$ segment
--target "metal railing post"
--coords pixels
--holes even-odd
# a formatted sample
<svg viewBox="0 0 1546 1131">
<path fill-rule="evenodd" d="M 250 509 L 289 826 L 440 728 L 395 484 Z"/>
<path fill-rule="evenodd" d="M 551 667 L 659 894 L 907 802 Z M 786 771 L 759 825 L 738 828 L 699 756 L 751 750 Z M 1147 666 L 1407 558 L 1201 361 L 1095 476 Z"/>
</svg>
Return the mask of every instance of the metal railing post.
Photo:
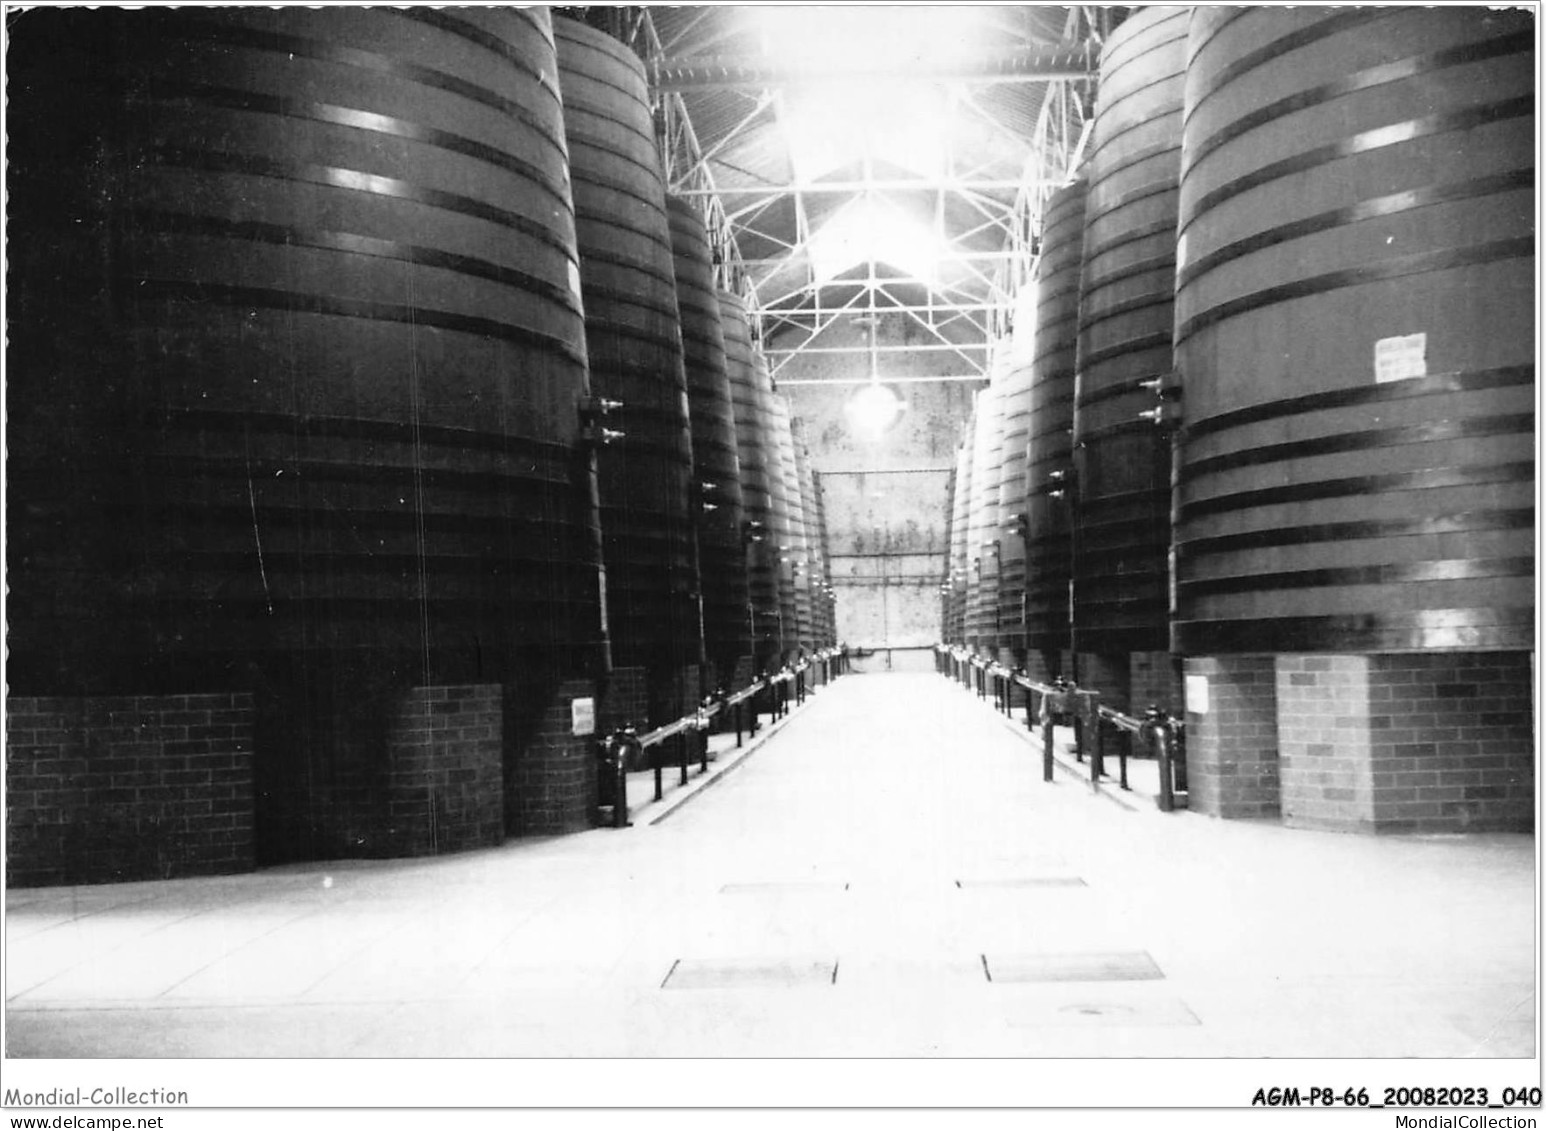
<svg viewBox="0 0 1546 1131">
<path fill-rule="evenodd" d="M 1171 773 L 1171 763 L 1168 736 L 1168 728 L 1161 723 L 1153 729 L 1153 743 L 1159 770 L 1160 786 L 1159 808 L 1166 813 L 1174 810 L 1174 797 Z"/>
<path fill-rule="evenodd" d="M 1084 720 L 1079 716 L 1078 701 L 1074 700 L 1074 695 L 1078 690 L 1076 684 L 1070 683 L 1064 694 L 1068 694 L 1067 703 L 1073 709 L 1068 720 L 1073 726 L 1073 760 L 1080 763 L 1084 762 Z"/>
<path fill-rule="evenodd" d="M 1158 807 L 1163 812 L 1172 812 L 1174 808 L 1174 796 L 1171 760 L 1171 735 L 1168 715 L 1152 704 L 1145 713 L 1145 719 L 1140 732 L 1146 740 L 1156 760 L 1159 773 L 1159 790 Z"/>
<path fill-rule="evenodd" d="M 629 828 L 627 789 L 628 764 L 633 753 L 639 746 L 633 729 L 625 727 L 614 731 L 601 741 L 602 758 L 605 767 L 612 777 L 612 828 Z"/>
<path fill-rule="evenodd" d="M 628 827 L 628 818 L 626 748 L 614 751 L 615 757 L 614 771 L 615 775 L 613 817 L 613 828 L 621 828 Z"/>
<path fill-rule="evenodd" d="M 1172 766 L 1172 774 L 1175 791 L 1188 792 L 1186 749 L 1184 719 L 1180 721 L 1167 714 L 1167 730 L 1169 737 L 1169 753 Z"/>
<path fill-rule="evenodd" d="M 1091 786 L 1096 787 L 1103 776 L 1103 738 L 1100 720 L 1098 716 L 1088 722 L 1088 727 L 1093 733 L 1090 749 L 1089 765 Z"/>
<path fill-rule="evenodd" d="M 1099 708 L 1099 691 L 1085 691 L 1080 693 L 1081 717 L 1087 721 L 1089 728 L 1093 731 L 1090 754 L 1091 780 L 1093 785 L 1097 784 L 1101 778 L 1105 777 L 1104 762 L 1104 736 Z"/>
<path fill-rule="evenodd" d="M 1047 701 L 1047 693 L 1043 692 L 1042 730 L 1043 750 L 1043 769 L 1044 781 L 1049 783 L 1053 781 L 1054 754 L 1054 724 L 1051 712 L 1046 709 Z"/>
<path fill-rule="evenodd" d="M 1119 784 L 1122 790 L 1129 790 L 1128 771 L 1128 753 L 1130 745 L 1128 740 L 1119 741 L 1118 751 L 1120 778 Z"/>
</svg>

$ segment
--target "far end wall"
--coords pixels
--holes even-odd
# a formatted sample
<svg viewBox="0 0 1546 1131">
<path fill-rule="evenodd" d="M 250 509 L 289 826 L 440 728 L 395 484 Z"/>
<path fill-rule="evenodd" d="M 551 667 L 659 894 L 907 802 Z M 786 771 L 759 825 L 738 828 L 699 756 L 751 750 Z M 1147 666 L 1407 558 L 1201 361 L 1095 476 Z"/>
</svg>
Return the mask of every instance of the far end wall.
<svg viewBox="0 0 1546 1131">
<path fill-rule="evenodd" d="M 805 420 L 812 464 L 823 485 L 837 615 L 837 637 L 855 649 L 929 648 L 941 638 L 939 585 L 946 570 L 945 526 L 948 483 L 961 430 L 971 412 L 973 395 L 985 382 L 959 380 L 895 383 L 889 386 L 907 406 L 892 427 L 877 435 L 865 434 L 848 409 L 861 384 L 836 382 L 870 376 L 870 356 L 864 352 L 797 355 L 778 372 L 779 391 L 790 398 L 792 414 Z M 878 369 L 883 384 L 888 377 L 970 374 L 965 358 L 948 351 L 881 352 Z M 941 340 L 906 314 L 881 315 L 876 341 L 886 347 Z M 827 329 L 811 344 L 820 347 L 865 345 L 865 329 L 840 323 Z M 798 333 L 770 339 L 769 349 L 792 348 Z M 783 382 L 832 381 L 831 386 Z"/>
</svg>

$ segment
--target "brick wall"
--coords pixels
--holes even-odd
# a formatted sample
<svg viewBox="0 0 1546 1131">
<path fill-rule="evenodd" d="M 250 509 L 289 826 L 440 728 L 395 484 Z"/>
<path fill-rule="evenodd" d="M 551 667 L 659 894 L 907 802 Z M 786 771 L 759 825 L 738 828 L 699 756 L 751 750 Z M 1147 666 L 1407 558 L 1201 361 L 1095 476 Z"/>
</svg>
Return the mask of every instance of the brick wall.
<svg viewBox="0 0 1546 1131">
<path fill-rule="evenodd" d="M 1185 674 L 1205 676 L 1209 684 L 1210 711 L 1186 716 L 1191 808 L 1225 817 L 1282 816 L 1285 825 L 1354 832 L 1532 831 L 1534 784 L 1533 669 L 1528 653 L 1430 653 L 1406 655 L 1298 655 L 1189 658 Z"/>
<path fill-rule="evenodd" d="M 1286 825 L 1354 831 L 1372 831 L 1374 822 L 1370 771 L 1369 656 L 1279 655 L 1276 663 L 1282 814 Z"/>
<path fill-rule="evenodd" d="M 385 798 L 389 827 L 386 844 L 391 855 L 426 855 L 497 845 L 503 840 L 502 689 L 498 684 L 411 688 L 402 696 L 389 731 Z"/>
<path fill-rule="evenodd" d="M 1427 654 L 1278 658 L 1279 726 L 1283 739 L 1284 823 L 1355 831 L 1408 832 L 1532 831 L 1534 784 L 1533 677 L 1528 653 Z"/>
<path fill-rule="evenodd" d="M 1206 713 L 1186 712 L 1186 757 L 1190 809 L 1222 818 L 1272 818 L 1280 814 L 1279 756 L 1277 726 L 1277 679 L 1273 655 L 1242 656 L 1190 657 L 1184 661 L 1184 675 L 1200 677 L 1207 682 L 1208 706 Z"/>
<path fill-rule="evenodd" d="M 1037 682 L 1050 682 L 1058 674 L 1069 675 L 1072 670 L 1072 653 L 1067 650 L 1055 651 L 1054 650 L 1028 649 L 1026 663 L 1027 672 L 1031 679 Z"/>
<path fill-rule="evenodd" d="M 600 706 L 598 729 L 608 732 L 624 725 L 632 725 L 642 732 L 648 729 L 648 688 L 645 669 L 641 667 L 619 667 L 612 670 L 608 682 L 605 696 Z"/>
<path fill-rule="evenodd" d="M 665 686 L 664 700 L 661 705 L 661 715 L 656 721 L 656 725 L 668 723 L 686 714 L 696 710 L 701 703 L 704 693 L 700 668 L 696 665 L 690 665 L 681 669 L 671 672 Z"/>
<path fill-rule="evenodd" d="M 699 669 L 695 664 L 679 669 L 659 669 L 652 672 L 650 728 L 666 725 L 696 710 L 701 702 Z M 695 761 L 700 757 L 697 734 L 674 735 L 646 752 L 654 761 L 667 766 L 679 766 L 684 757 L 689 761 Z"/>
<path fill-rule="evenodd" d="M 1142 714 L 1152 703 L 1177 714 L 1182 710 L 1182 697 L 1178 664 L 1169 652 L 1140 652 L 1130 654 L 1130 694 L 1131 714 Z"/>
<path fill-rule="evenodd" d="M 1535 768 L 1533 709 L 1534 675 L 1528 652 L 1378 656 L 1370 671 L 1370 715 L 1374 822 L 1383 831 L 1533 831 Z"/>
<path fill-rule="evenodd" d="M 1031 649 L 1027 651 L 1026 667 L 1028 676 L 1035 682 L 1050 682 L 1054 674 L 1050 653 L 1037 649 Z"/>
<path fill-rule="evenodd" d="M 514 692 L 543 699 L 519 705 L 529 724 L 518 740 L 507 777 L 507 827 L 511 835 L 549 835 L 579 831 L 592 826 L 597 802 L 595 736 L 572 736 L 572 703 L 574 699 L 594 696 L 594 688 L 588 680 L 571 680 L 561 683 L 551 695 L 538 689 L 539 685 Z"/>
<path fill-rule="evenodd" d="M 1129 653 L 1099 654 L 1080 653 L 1078 657 L 1078 687 L 1100 692 L 1102 704 L 1126 713 L 1130 702 L 1131 669 Z"/>
<path fill-rule="evenodd" d="M 250 695 L 207 695 L 123 698 L 16 698 L 7 700 L 6 739 L 7 807 L 7 883 L 12 886 L 114 882 L 245 871 L 254 868 L 253 707 Z"/>
<path fill-rule="evenodd" d="M 1022 665 L 1023 649 L 1018 650 L 1008 647 L 999 647 L 997 654 L 998 661 L 1005 666 L 1013 670 Z M 1010 690 L 1010 704 L 1012 709 L 1020 709 L 1024 707 L 1029 692 L 1017 684 L 1012 683 Z"/>
<path fill-rule="evenodd" d="M 648 671 L 641 667 L 618 668 L 613 670 L 600 714 L 602 732 L 608 732 L 624 725 L 633 725 L 640 734 L 673 721 L 698 707 L 698 668 L 694 665 L 674 671 L 663 669 Z M 679 764 L 685 739 L 672 738 L 645 751 L 645 763 L 672 766 Z"/>
</svg>

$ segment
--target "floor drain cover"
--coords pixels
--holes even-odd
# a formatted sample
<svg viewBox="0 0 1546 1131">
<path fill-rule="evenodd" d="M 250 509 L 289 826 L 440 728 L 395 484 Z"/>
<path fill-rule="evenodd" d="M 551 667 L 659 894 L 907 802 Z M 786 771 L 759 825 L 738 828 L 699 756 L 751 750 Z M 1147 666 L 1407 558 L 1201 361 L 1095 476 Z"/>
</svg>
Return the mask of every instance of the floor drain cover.
<svg viewBox="0 0 1546 1131">
<path fill-rule="evenodd" d="M 1060 1007 L 1059 1012 L 1091 1017 L 1109 1017 L 1132 1016 L 1136 1011 L 1130 1007 L 1112 1003 L 1084 1003 Z"/>
<path fill-rule="evenodd" d="M 1162 1027 L 1197 1026 L 1201 1022 L 1184 1002 L 1173 998 L 1156 999 L 1134 1002 L 1080 1000 L 1061 1003 L 1028 1003 L 1017 1009 L 1010 1021 L 1011 1026 L 1017 1028 L 1084 1027 Z"/>
<path fill-rule="evenodd" d="M 765 894 L 769 895 L 802 893 L 817 894 L 843 892 L 848 890 L 850 884 L 840 881 L 770 881 L 764 882 L 734 883 L 723 885 L 720 890 L 720 894 Z"/>
<path fill-rule="evenodd" d="M 677 959 L 661 986 L 667 989 L 714 989 L 789 988 L 835 984 L 837 972 L 837 960 L 790 959 Z"/>
<path fill-rule="evenodd" d="M 970 880 L 956 880 L 957 888 L 970 890 L 1078 887 L 1086 887 L 1085 881 L 1079 876 L 1049 876 L 1000 879 Z"/>
<path fill-rule="evenodd" d="M 1164 975 L 1145 951 L 1103 953 L 984 956 L 983 962 L 989 980 L 996 983 L 1039 982 L 1089 982 L 1163 979 Z"/>
</svg>

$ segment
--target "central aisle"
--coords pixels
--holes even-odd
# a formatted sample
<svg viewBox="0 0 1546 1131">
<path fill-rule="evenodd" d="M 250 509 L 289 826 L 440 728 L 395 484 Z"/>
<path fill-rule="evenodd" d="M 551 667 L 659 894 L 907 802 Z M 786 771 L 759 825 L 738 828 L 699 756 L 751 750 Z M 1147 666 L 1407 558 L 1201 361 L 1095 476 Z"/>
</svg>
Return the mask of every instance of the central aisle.
<svg viewBox="0 0 1546 1131">
<path fill-rule="evenodd" d="M 1028 953 L 1063 950 L 1141 951 L 1140 942 L 1113 920 L 1113 909 L 1078 876 L 1082 841 L 1116 836 L 1126 813 L 1071 781 L 1047 787 L 1031 748 L 979 705 L 933 674 L 848 677 L 823 691 L 742 767 L 658 825 L 590 835 L 571 850 L 591 854 L 604 836 L 608 852 L 559 904 L 513 931 L 459 989 L 482 1000 L 453 1007 L 406 1007 L 394 1026 L 423 1036 L 377 1035 L 367 1050 L 476 1053 L 491 1036 L 507 1052 L 623 1056 L 980 1056 L 1025 1053 L 1036 1043 L 1029 1028 L 1073 999 L 990 983 L 983 956 L 1012 965 Z"/>
<path fill-rule="evenodd" d="M 439 859 L 337 862 L 205 880 L 7 893 L 7 1032 L 11 1056 L 258 1057 L 1499 1057 L 1533 1052 L 1533 842 L 1529 837 L 1363 838 L 1122 808 L 1065 774 L 1045 784 L 1036 747 L 963 689 L 932 673 L 846 677 L 823 689 L 741 764 L 658 824 L 592 832 Z M 1028 1087 L 1058 1079 L 1058 1059 L 1026 1066 Z"/>
</svg>

